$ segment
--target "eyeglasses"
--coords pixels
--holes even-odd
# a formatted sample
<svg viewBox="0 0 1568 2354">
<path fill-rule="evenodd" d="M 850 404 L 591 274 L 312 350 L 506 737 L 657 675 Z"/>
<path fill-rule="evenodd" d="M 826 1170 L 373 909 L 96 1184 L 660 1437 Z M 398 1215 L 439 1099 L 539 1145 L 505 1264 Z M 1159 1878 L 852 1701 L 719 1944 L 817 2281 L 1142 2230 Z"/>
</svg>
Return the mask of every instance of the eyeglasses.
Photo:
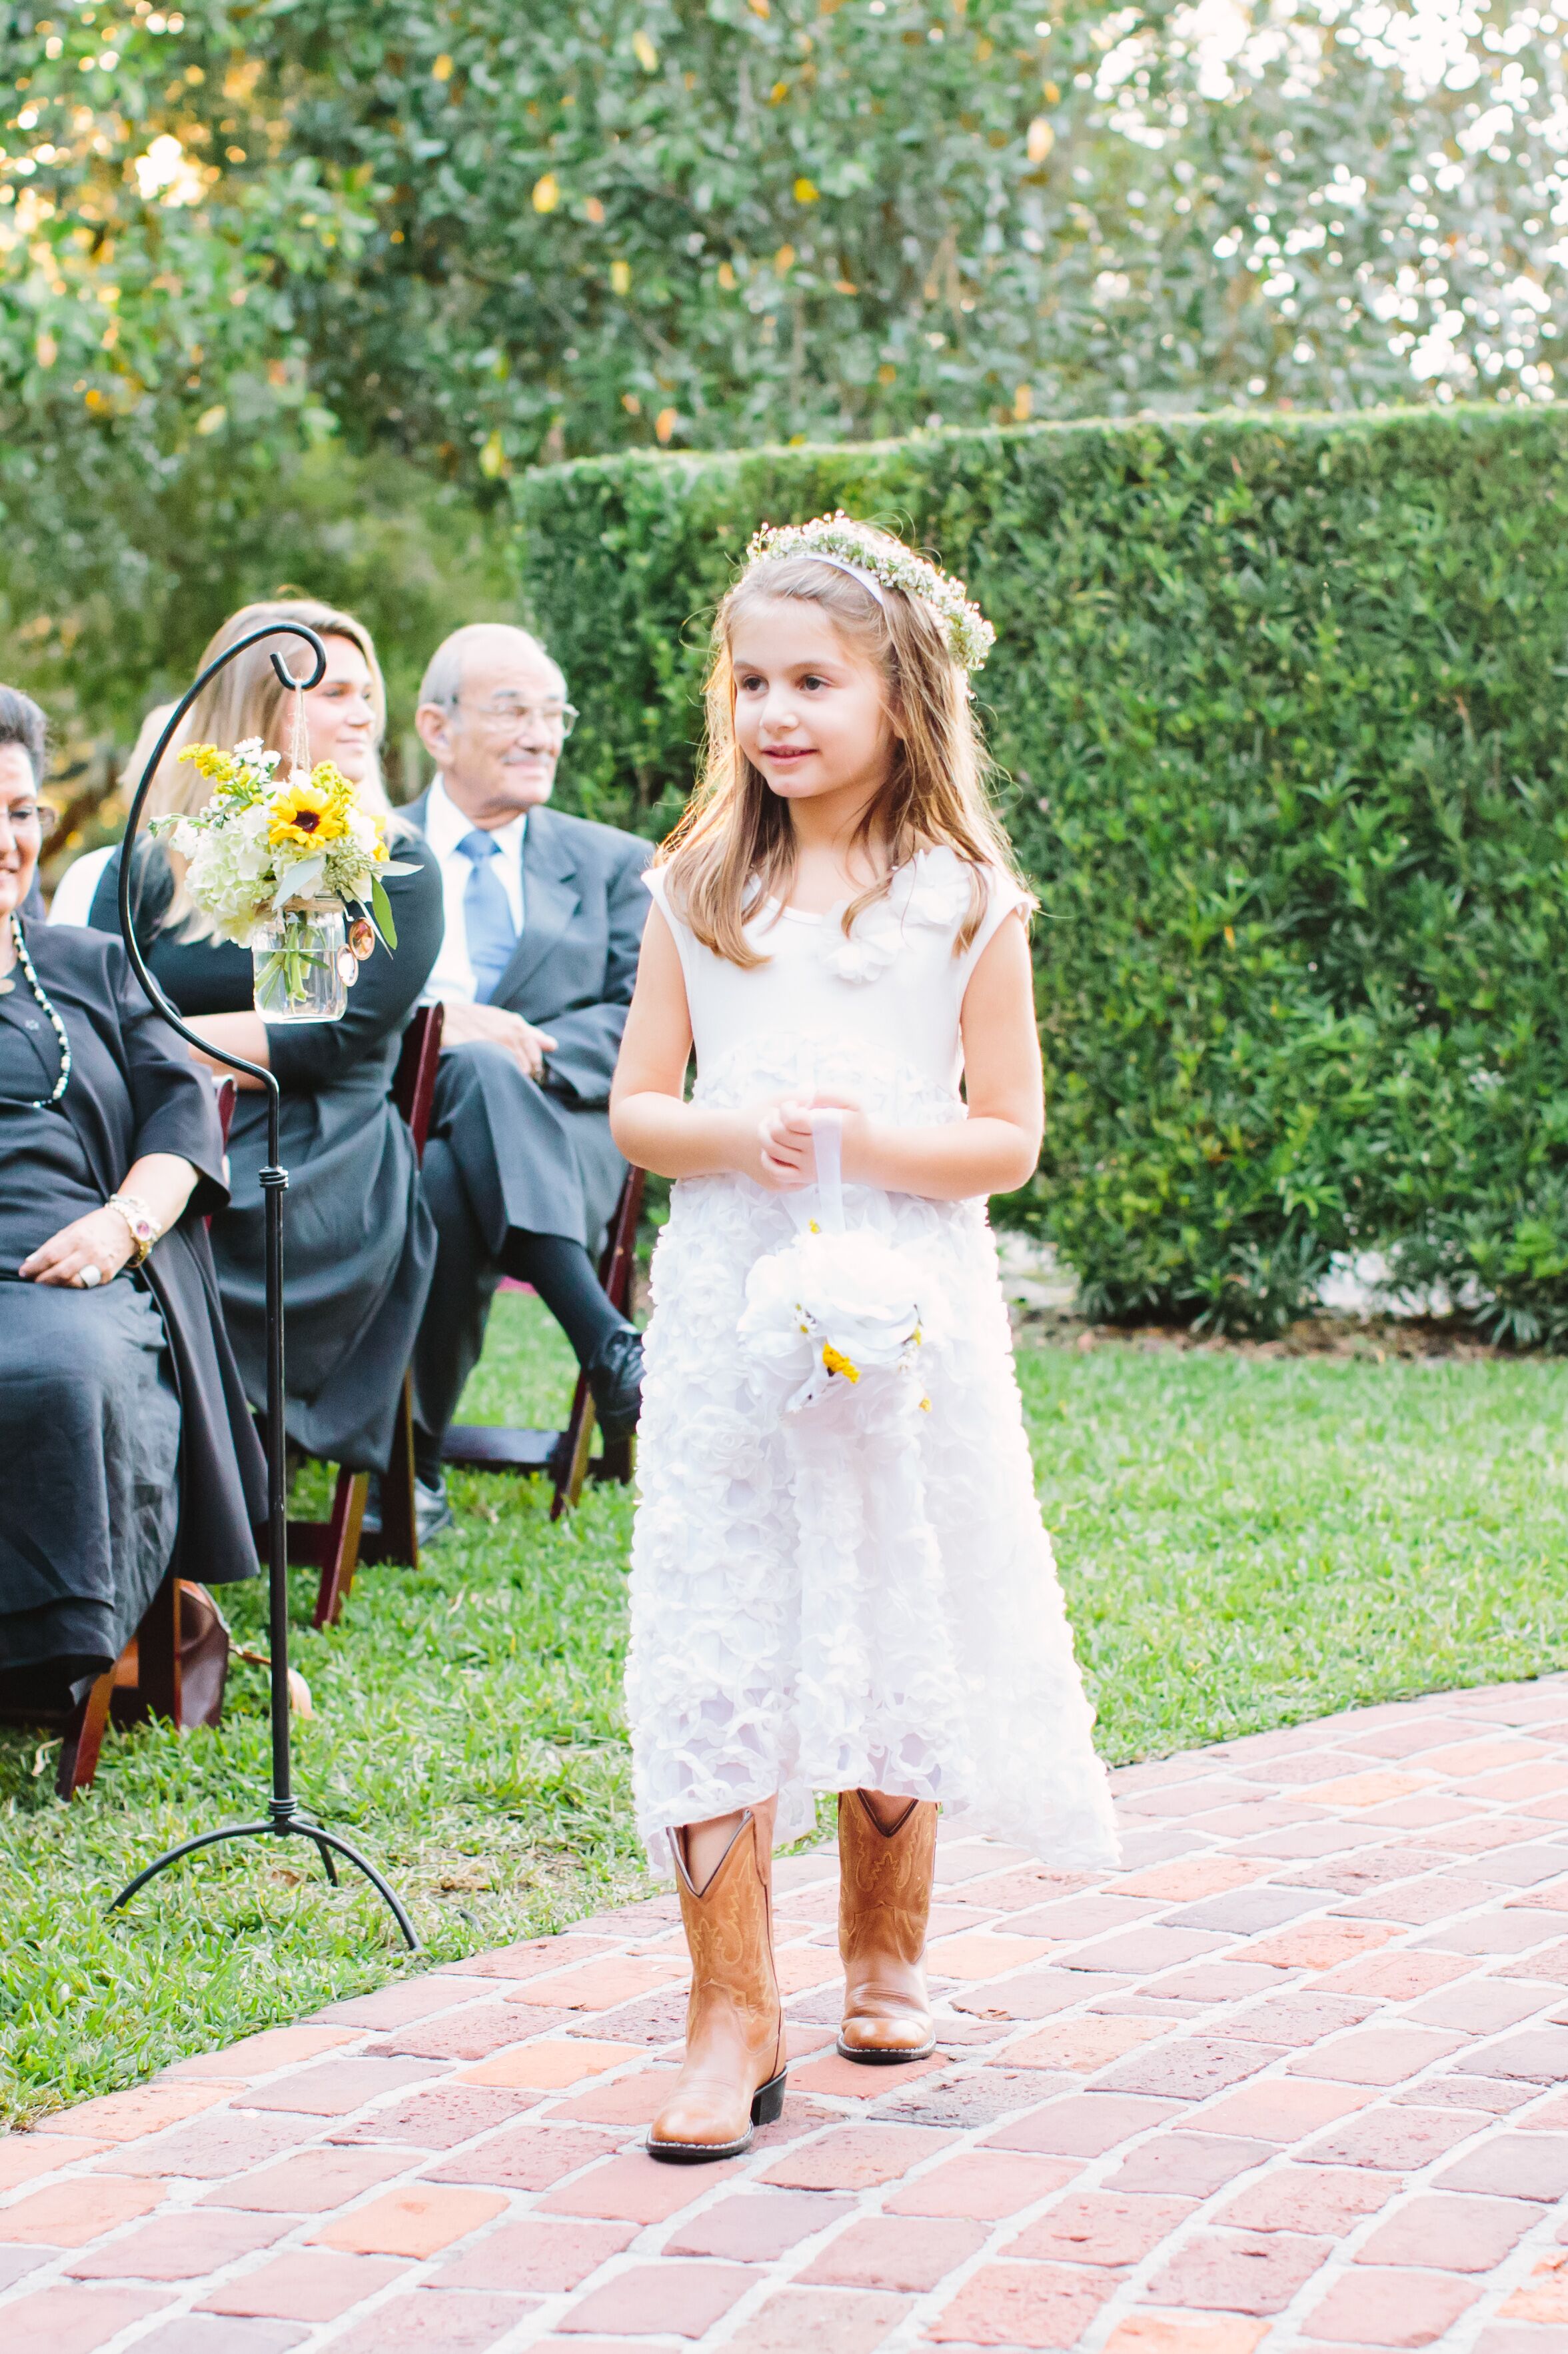
<svg viewBox="0 0 1568 2354">
<path fill-rule="evenodd" d="M 514 697 L 501 696 L 487 705 L 476 706 L 459 702 L 457 705 L 496 732 L 514 732 L 528 723 L 538 722 L 547 733 L 558 734 L 563 740 L 570 736 L 580 714 L 568 703 L 554 702 L 534 705 Z"/>
<path fill-rule="evenodd" d="M 37 835 L 40 840 L 48 837 L 57 823 L 56 811 L 42 803 L 24 803 L 6 806 L 0 803 L 0 824 L 6 825 L 14 836 L 26 833 Z"/>
</svg>

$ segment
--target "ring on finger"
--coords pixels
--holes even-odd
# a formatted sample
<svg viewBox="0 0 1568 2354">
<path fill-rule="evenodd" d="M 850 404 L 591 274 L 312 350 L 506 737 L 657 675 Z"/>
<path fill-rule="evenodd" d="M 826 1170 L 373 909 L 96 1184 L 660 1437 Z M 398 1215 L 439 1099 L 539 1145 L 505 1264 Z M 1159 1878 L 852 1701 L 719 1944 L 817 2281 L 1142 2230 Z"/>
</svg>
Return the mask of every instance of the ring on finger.
<svg viewBox="0 0 1568 2354">
<path fill-rule="evenodd" d="M 89 1263 L 79 1270 L 77 1280 L 80 1288 L 92 1288 L 101 1285 L 103 1279 L 101 1271 L 96 1265 Z"/>
</svg>

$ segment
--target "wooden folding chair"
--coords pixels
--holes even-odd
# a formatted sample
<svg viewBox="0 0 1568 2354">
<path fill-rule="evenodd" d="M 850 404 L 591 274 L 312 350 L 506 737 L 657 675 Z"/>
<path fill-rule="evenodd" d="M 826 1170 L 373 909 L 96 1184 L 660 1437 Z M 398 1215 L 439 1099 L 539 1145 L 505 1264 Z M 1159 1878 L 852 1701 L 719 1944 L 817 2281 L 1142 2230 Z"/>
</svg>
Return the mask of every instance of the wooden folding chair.
<svg viewBox="0 0 1568 2354">
<path fill-rule="evenodd" d="M 359 1561 L 391 1560 L 417 1569 L 418 1555 L 415 1500 L 411 1374 L 405 1371 L 396 1422 L 392 1458 L 381 1479 L 381 1527 L 378 1534 L 366 1538 L 363 1527 L 370 1475 L 339 1467 L 331 1512 L 326 1522 L 289 1521 L 290 1562 L 317 1568 L 321 1572 L 312 1625 L 318 1630 L 339 1622 Z M 417 1010 L 406 1031 L 393 1085 L 394 1102 L 412 1135 L 417 1156 L 421 1160 L 429 1130 L 445 1011 L 440 1003 Z"/>
<path fill-rule="evenodd" d="M 448 1431 L 442 1459 L 459 1468 L 524 1474 L 548 1473 L 554 1483 L 552 1520 L 579 1500 L 585 1479 L 629 1481 L 633 1476 L 634 1439 L 606 1444 L 599 1458 L 589 1458 L 597 1416 L 586 1373 L 579 1372 L 566 1429 L 546 1430 L 498 1426 L 455 1425 Z M 635 1246 L 643 1197 L 644 1172 L 629 1167 L 600 1263 L 599 1278 L 611 1303 L 622 1316 L 629 1313 L 635 1265 Z"/>
</svg>

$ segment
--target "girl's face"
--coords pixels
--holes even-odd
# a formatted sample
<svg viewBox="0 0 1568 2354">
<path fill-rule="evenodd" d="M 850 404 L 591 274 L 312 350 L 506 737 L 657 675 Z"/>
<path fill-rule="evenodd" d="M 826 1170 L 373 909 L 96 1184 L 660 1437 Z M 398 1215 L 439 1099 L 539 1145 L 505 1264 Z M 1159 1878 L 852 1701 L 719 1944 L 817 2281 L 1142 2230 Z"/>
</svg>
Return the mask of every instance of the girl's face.
<svg viewBox="0 0 1568 2354">
<path fill-rule="evenodd" d="M 839 795 L 857 810 L 879 790 L 888 773 L 895 740 L 879 668 L 841 634 L 821 608 L 797 599 L 770 598 L 749 602 L 735 623 L 730 643 L 736 737 L 743 751 L 779 797 L 792 802 Z"/>
<path fill-rule="evenodd" d="M 370 670 L 362 651 L 351 639 L 327 634 L 323 640 L 326 653 L 326 670 L 321 682 L 304 695 L 305 720 L 312 766 L 329 760 L 354 783 L 363 783 L 374 770 L 376 726 Z M 293 696 L 285 695 L 277 724 L 286 738 L 291 732 Z M 309 648 L 304 647 L 302 659 L 309 660 Z"/>
</svg>

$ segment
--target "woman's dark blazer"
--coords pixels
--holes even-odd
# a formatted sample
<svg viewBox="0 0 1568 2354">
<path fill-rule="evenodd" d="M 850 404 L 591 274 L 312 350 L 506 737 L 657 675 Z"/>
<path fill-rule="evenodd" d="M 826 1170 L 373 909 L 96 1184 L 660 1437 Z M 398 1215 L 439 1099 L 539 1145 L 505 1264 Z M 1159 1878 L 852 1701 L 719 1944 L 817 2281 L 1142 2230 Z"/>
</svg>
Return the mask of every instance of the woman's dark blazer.
<svg viewBox="0 0 1568 2354">
<path fill-rule="evenodd" d="M 143 994 L 119 940 L 90 929 L 34 922 L 23 926 L 27 949 L 42 987 L 70 1022 L 74 1066 L 62 1103 L 105 1199 L 122 1183 L 134 1159 L 154 1152 L 175 1153 L 197 1169 L 197 1182 L 180 1221 L 157 1243 L 143 1269 L 163 1312 L 182 1412 L 180 1522 L 175 1565 L 178 1575 L 207 1584 L 231 1582 L 259 1574 L 252 1526 L 266 1517 L 266 1467 L 225 1329 L 204 1219 L 228 1201 L 213 1084 Z"/>
</svg>

